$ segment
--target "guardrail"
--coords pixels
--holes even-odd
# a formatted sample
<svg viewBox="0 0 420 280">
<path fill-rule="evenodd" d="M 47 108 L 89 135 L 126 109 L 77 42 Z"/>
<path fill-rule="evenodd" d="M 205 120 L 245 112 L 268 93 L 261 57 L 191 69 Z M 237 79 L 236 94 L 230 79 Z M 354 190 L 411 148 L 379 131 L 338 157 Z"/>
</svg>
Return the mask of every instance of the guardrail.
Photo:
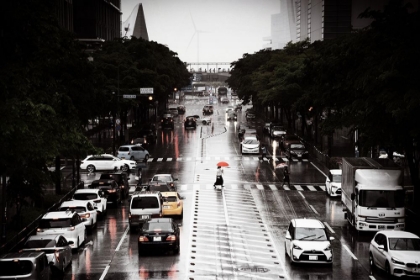
<svg viewBox="0 0 420 280">
<path fill-rule="evenodd" d="M 57 202 L 49 208 L 48 208 L 46 212 L 38 217 L 31 223 L 25 227 L 16 235 L 11 239 L 0 247 L 0 254 L 11 252 L 16 250 L 21 247 L 28 237 L 34 233 L 41 219 L 45 213 L 56 210 L 60 206 L 62 202 L 68 200 L 74 193 L 77 189 L 85 185 L 82 180 L 76 187 L 72 189 L 66 194 Z"/>
</svg>

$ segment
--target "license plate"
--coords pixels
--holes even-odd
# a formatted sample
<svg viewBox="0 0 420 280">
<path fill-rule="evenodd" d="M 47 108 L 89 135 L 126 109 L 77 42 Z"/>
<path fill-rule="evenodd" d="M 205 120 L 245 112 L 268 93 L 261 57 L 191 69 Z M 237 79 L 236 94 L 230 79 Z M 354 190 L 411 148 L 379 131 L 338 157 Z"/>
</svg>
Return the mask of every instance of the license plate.
<svg viewBox="0 0 420 280">
<path fill-rule="evenodd" d="M 302 156 L 303 155 L 298 155 L 298 158 L 301 158 Z"/>
<path fill-rule="evenodd" d="M 379 224 L 378 229 L 385 229 L 385 226 L 384 225 L 380 225 Z"/>
<path fill-rule="evenodd" d="M 154 236 L 153 241 L 161 241 L 161 237 L 159 236 L 160 237 L 155 237 Z"/>
<path fill-rule="evenodd" d="M 309 256 L 309 260 L 318 260 L 318 256 Z"/>
<path fill-rule="evenodd" d="M 149 219 L 149 215 L 142 215 L 142 217 L 141 215 L 142 219 Z"/>
<path fill-rule="evenodd" d="M 168 206 L 164 206 L 164 209 L 170 209 L 172 207 Z"/>
</svg>

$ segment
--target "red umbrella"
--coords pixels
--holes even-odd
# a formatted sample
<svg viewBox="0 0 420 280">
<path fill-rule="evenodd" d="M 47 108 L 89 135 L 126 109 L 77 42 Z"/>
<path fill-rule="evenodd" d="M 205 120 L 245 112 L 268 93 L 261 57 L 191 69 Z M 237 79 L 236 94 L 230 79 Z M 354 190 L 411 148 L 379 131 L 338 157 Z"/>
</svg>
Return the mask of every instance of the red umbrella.
<svg viewBox="0 0 420 280">
<path fill-rule="evenodd" d="M 224 161 L 217 163 L 217 166 L 226 167 L 230 165 L 226 162 L 222 162 Z"/>
</svg>

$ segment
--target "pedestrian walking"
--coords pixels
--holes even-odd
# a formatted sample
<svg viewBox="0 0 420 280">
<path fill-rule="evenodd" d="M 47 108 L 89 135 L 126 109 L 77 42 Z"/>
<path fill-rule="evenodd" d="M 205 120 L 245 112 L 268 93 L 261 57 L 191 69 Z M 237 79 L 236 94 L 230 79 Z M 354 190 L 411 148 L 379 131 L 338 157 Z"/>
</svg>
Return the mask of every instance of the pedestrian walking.
<svg viewBox="0 0 420 280">
<path fill-rule="evenodd" d="M 267 149 L 266 151 L 266 147 L 263 143 L 261 146 L 261 156 L 263 161 L 264 159 L 264 158 L 266 155 Z"/>
<path fill-rule="evenodd" d="M 220 165 L 219 167 L 218 165 L 217 169 L 216 178 L 216 182 L 214 183 L 214 187 L 215 189 L 217 185 L 221 185 L 221 187 L 224 187 L 223 184 L 224 183 L 223 178 L 223 170 Z"/>
<path fill-rule="evenodd" d="M 283 172 L 283 182 L 281 187 L 283 187 L 287 182 L 287 184 L 290 188 L 290 180 L 289 176 L 290 174 L 288 170 L 288 168 L 289 167 L 285 166 Z"/>
</svg>

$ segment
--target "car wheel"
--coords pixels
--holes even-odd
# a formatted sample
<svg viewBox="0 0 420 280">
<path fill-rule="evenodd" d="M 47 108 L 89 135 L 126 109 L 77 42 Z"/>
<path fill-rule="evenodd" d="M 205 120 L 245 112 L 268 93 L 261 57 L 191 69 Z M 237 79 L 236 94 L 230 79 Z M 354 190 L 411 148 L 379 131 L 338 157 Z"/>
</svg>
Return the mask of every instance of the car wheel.
<svg viewBox="0 0 420 280">
<path fill-rule="evenodd" d="M 127 172 L 129 169 L 128 165 L 124 164 L 126 165 L 122 166 L 122 168 L 121 168 L 123 172 Z"/>
<path fill-rule="evenodd" d="M 181 219 L 183 219 L 183 209 L 180 216 Z"/>
<path fill-rule="evenodd" d="M 95 166 L 91 165 L 88 165 L 87 167 L 87 171 L 90 173 L 95 172 L 95 168 L 96 170 Z"/>
<path fill-rule="evenodd" d="M 146 156 L 145 154 L 144 160 L 145 162 L 148 161 L 149 157 L 148 153 Z"/>
<path fill-rule="evenodd" d="M 370 266 L 372 269 L 375 268 L 375 265 L 372 253 L 370 253 L 369 256 L 369 262 Z"/>
<path fill-rule="evenodd" d="M 175 250 L 174 248 L 174 254 L 177 255 L 180 253 L 180 245 L 179 242 L 177 246 Z"/>
</svg>

